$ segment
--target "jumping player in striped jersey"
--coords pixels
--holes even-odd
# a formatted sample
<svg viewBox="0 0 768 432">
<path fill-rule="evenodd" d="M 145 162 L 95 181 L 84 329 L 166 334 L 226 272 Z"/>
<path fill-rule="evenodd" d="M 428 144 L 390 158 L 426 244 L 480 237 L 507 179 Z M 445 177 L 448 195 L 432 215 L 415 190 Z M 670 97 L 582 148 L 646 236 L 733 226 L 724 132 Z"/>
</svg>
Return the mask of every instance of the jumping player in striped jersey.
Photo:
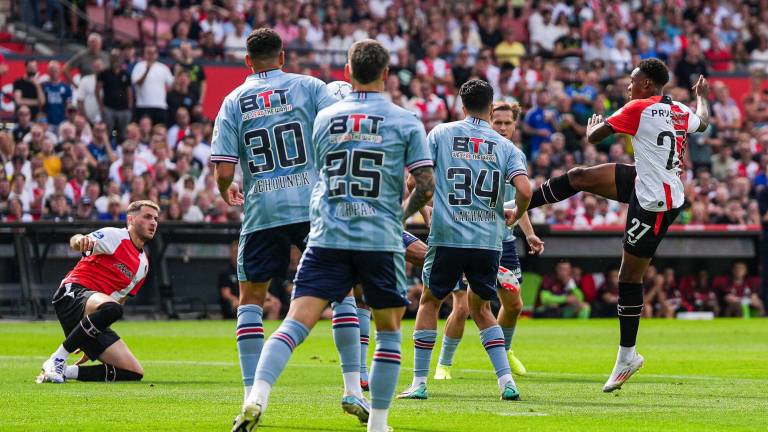
<svg viewBox="0 0 768 432">
<path fill-rule="evenodd" d="M 471 288 L 470 301 L 470 314 L 480 330 L 481 340 L 495 369 L 502 400 L 519 400 L 519 393 L 514 382 L 504 347 L 504 335 L 488 307 L 489 300 L 498 295 L 503 305 L 510 306 L 511 298 L 509 291 L 503 289 L 497 290 L 497 276 L 505 226 L 504 196 L 506 187 L 515 187 L 518 193 L 515 198 L 517 211 L 511 211 L 510 224 L 514 223 L 525 213 L 531 193 L 525 157 L 521 151 L 491 128 L 489 122 L 494 91 L 486 81 L 471 80 L 461 86 L 460 93 L 466 116 L 465 120 L 440 125 L 429 133 L 428 142 L 436 170 L 436 189 L 427 254 L 423 271 L 425 289 L 422 293 L 414 331 L 414 378 L 411 386 L 397 397 L 411 399 L 427 399 L 426 382 L 432 350 L 436 336 L 437 318 L 440 305 L 464 274 Z"/>
<path fill-rule="evenodd" d="M 303 342 L 329 302 L 343 300 L 355 282 L 361 282 L 377 326 L 376 345 L 370 377 L 371 409 L 367 431 L 388 431 L 387 416 L 400 368 L 400 321 L 406 304 L 405 267 L 402 239 L 402 223 L 431 199 L 434 182 L 423 126 L 414 115 L 390 103 L 381 95 L 388 72 L 389 53 L 379 42 L 362 39 L 351 46 L 346 70 L 351 79 L 354 91 L 342 101 L 320 112 L 315 120 L 313 138 L 320 177 L 314 188 L 310 203 L 311 229 L 308 246 L 302 257 L 295 282 L 294 296 L 287 317 L 266 343 L 256 371 L 254 386 L 244 405 L 233 430 L 253 430 L 266 409 L 272 387 L 286 365 L 294 349 Z M 416 178 L 416 189 L 401 207 L 405 168 Z"/>
<path fill-rule="evenodd" d="M 130 204 L 127 210 L 127 228 L 104 228 L 86 235 L 76 234 L 70 240 L 70 248 L 84 255 L 73 270 L 68 273 L 53 296 L 52 303 L 66 338 L 56 351 L 44 363 L 36 382 L 62 383 L 69 380 L 108 382 L 117 381 L 140 381 L 143 377 L 143 369 L 138 361 L 118 335 L 109 327 L 123 317 L 123 305 L 128 297 L 135 296 L 144 282 L 149 266 L 147 257 L 143 250 L 144 245 L 153 238 L 157 230 L 159 207 L 153 201 L 137 201 Z M 79 349 L 85 354 L 75 365 L 67 366 L 66 361 L 70 354 Z M 89 359 L 101 361 L 102 365 L 80 366 Z"/>
<path fill-rule="evenodd" d="M 309 231 L 309 202 L 312 188 L 317 180 L 312 142 L 313 121 L 320 110 L 336 102 L 322 81 L 309 76 L 286 73 L 281 70 L 285 57 L 281 38 L 273 29 L 261 28 L 253 31 L 247 39 L 245 62 L 253 73 L 246 78 L 244 83 L 229 94 L 222 103 L 213 132 L 211 161 L 216 164 L 215 175 L 222 198 L 230 205 L 244 205 L 245 215 L 240 235 L 238 255 L 238 277 L 240 285 L 240 301 L 237 313 L 236 337 L 245 397 L 250 391 L 264 340 L 262 320 L 262 307 L 269 284 L 274 277 L 285 277 L 290 259 L 290 249 L 293 244 L 302 250 Z M 238 161 L 243 173 L 243 192 L 233 180 Z"/>
<path fill-rule="evenodd" d="M 503 283 L 501 287 L 509 291 L 511 301 L 501 307 L 496 319 L 504 334 L 505 346 L 512 371 L 515 375 L 526 375 L 526 369 L 522 362 L 515 356 L 511 347 L 517 320 L 524 306 L 521 297 L 522 270 L 516 247 L 516 240 L 511 227 L 504 231 L 502 246 L 503 251 L 500 263 L 500 272 L 511 272 L 510 283 Z M 462 337 L 469 311 L 467 305 L 457 305 L 455 296 L 453 308 L 446 322 L 438 364 L 433 378 L 439 380 L 452 378 L 451 367 L 456 349 Z M 519 105 L 502 102 L 495 102 L 491 114 L 491 127 L 511 142 L 521 110 Z M 544 243 L 536 235 L 526 212 L 520 219 L 519 224 L 525 236 L 531 254 L 538 255 L 544 252 Z M 505 205 L 514 206 L 515 188 L 505 188 Z M 500 281 L 507 279 L 502 275 Z"/>
<path fill-rule="evenodd" d="M 708 97 L 709 85 L 705 78 L 700 76 L 693 88 L 696 98 L 697 107 L 695 111 L 663 94 L 663 89 L 669 80 L 669 72 L 665 64 L 656 58 L 641 61 L 631 74 L 628 89 L 631 101 L 604 121 L 600 115 L 594 115 L 587 123 L 587 140 L 595 144 L 614 134 L 631 135 L 636 165 L 603 164 L 587 168 L 574 168 L 563 175 L 546 181 L 533 195 L 531 208 L 568 199 L 580 191 L 584 191 L 629 204 L 620 272 L 618 311 L 620 326 L 620 347 L 613 370 L 602 390 L 608 393 L 619 388 L 644 364 L 644 359 L 635 348 L 643 301 L 643 276 L 658 246 L 684 204 L 683 159 L 687 134 L 704 131 L 709 124 Z"/>
</svg>

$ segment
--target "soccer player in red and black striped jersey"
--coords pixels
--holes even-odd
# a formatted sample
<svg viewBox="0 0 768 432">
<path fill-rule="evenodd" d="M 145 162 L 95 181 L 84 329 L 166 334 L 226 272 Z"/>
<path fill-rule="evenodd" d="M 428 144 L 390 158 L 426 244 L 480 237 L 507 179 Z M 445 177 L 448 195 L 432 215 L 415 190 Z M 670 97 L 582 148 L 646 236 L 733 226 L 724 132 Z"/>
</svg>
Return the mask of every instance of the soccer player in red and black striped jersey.
<svg viewBox="0 0 768 432">
<path fill-rule="evenodd" d="M 619 351 L 613 371 L 602 391 L 610 392 L 619 388 L 643 365 L 644 358 L 635 351 L 636 338 L 643 304 L 642 281 L 646 270 L 669 226 L 677 217 L 684 202 L 683 186 L 683 157 L 687 133 L 703 132 L 709 124 L 709 113 L 706 99 L 709 91 L 707 80 L 701 75 L 693 88 L 698 106 L 695 111 L 663 94 L 663 89 L 669 80 L 669 72 L 665 64 L 658 59 L 652 58 L 640 62 L 632 72 L 628 89 L 632 100 L 606 120 L 594 114 L 587 124 L 587 140 L 595 145 L 612 134 L 631 135 L 635 158 L 635 165 L 609 163 L 587 168 L 574 168 L 563 175 L 546 181 L 533 195 L 530 208 L 565 200 L 582 190 L 629 204 L 620 272 L 618 311 L 621 334 Z"/>
<path fill-rule="evenodd" d="M 43 364 L 37 383 L 62 383 L 70 379 L 85 381 L 137 381 L 143 378 L 143 369 L 138 361 L 118 335 L 109 326 L 123 317 L 123 305 L 128 297 L 136 294 L 145 280 L 149 266 L 147 257 L 143 249 L 145 244 L 153 238 L 157 230 L 159 207 L 152 201 L 145 200 L 132 202 L 127 209 L 127 228 L 104 228 L 86 235 L 76 234 L 70 240 L 70 247 L 74 250 L 83 253 L 83 257 L 64 279 L 53 297 L 52 302 L 66 338 L 56 351 Z M 70 354 L 80 349 L 85 356 L 73 366 L 67 366 L 66 361 Z M 79 366 L 88 359 L 99 360 L 101 365 Z"/>
</svg>

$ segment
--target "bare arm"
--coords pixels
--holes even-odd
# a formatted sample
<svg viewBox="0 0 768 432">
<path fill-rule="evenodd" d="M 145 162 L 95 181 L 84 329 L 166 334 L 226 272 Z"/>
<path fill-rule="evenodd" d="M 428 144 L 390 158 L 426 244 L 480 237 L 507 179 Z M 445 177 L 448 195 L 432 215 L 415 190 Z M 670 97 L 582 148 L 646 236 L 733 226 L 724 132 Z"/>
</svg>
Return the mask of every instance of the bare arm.
<svg viewBox="0 0 768 432">
<path fill-rule="evenodd" d="M 235 172 L 236 164 L 225 162 L 218 162 L 216 165 L 214 174 L 221 197 L 231 206 L 243 205 L 244 198 L 239 189 L 239 185 L 233 182 Z"/>
<path fill-rule="evenodd" d="M 152 66 L 153 66 L 153 62 L 147 62 L 146 68 L 143 74 L 135 83 L 138 86 L 142 86 L 145 81 Z"/>
<path fill-rule="evenodd" d="M 709 91 L 709 85 L 707 80 L 701 74 L 693 88 L 696 95 L 697 106 L 696 111 L 696 115 L 700 118 L 701 122 L 697 132 L 703 132 L 709 126 L 710 120 L 709 105 L 707 99 Z"/>
<path fill-rule="evenodd" d="M 414 170 L 410 173 L 415 182 L 415 187 L 413 191 L 403 204 L 402 222 L 404 223 L 407 219 L 431 200 L 434 192 L 435 184 L 433 169 L 432 167 L 422 167 Z"/>
<path fill-rule="evenodd" d="M 532 195 L 532 191 L 529 180 L 527 175 L 517 175 L 512 179 L 511 184 L 515 187 L 516 191 L 515 199 L 516 209 L 514 219 L 510 225 L 515 223 L 521 219 L 527 212 Z"/>
<path fill-rule="evenodd" d="M 613 128 L 608 123 L 604 122 L 601 115 L 593 114 L 589 120 L 586 129 L 587 141 L 592 144 L 597 144 L 614 133 Z"/>
</svg>

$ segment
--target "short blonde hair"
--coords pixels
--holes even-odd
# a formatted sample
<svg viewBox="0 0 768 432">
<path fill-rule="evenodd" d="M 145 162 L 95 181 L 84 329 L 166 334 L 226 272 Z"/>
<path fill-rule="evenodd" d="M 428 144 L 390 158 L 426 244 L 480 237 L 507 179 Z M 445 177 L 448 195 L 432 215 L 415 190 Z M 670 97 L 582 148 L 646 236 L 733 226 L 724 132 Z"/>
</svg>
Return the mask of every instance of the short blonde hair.
<svg viewBox="0 0 768 432">
<path fill-rule="evenodd" d="M 494 102 L 492 107 L 491 114 L 495 113 L 497 111 L 512 111 L 513 120 L 516 121 L 519 119 L 521 113 L 521 109 L 520 105 L 516 102 L 512 103 L 501 101 Z"/>
<path fill-rule="evenodd" d="M 158 205 L 154 202 L 150 200 L 139 200 L 130 203 L 127 209 L 126 214 L 134 214 L 140 212 L 141 208 L 146 206 L 155 209 L 159 214 L 160 210 Z"/>
</svg>

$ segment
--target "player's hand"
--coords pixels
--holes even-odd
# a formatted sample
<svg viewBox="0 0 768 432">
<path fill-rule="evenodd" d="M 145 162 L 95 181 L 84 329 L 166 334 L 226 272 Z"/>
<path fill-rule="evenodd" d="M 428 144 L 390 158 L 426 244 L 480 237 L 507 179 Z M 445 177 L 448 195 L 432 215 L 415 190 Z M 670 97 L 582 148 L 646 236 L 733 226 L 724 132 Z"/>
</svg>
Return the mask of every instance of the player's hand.
<svg viewBox="0 0 768 432">
<path fill-rule="evenodd" d="M 709 85 L 707 79 L 702 75 L 700 75 L 697 81 L 692 88 L 697 96 L 704 98 L 707 98 L 709 93 Z"/>
<path fill-rule="evenodd" d="M 534 234 L 525 238 L 530 248 L 529 253 L 533 255 L 541 255 L 544 251 L 544 242 L 536 235 Z"/>
<path fill-rule="evenodd" d="M 82 355 L 80 359 L 74 364 L 77 366 L 78 366 L 91 360 L 90 359 L 85 353 L 82 353 Z M 81 351 L 82 350 L 78 349 L 73 353 L 76 354 L 77 354 L 81 352 Z"/>
<path fill-rule="evenodd" d="M 592 128 L 596 127 L 602 123 L 603 119 L 602 115 L 594 114 L 593 114 L 587 123 L 587 131 L 591 130 Z"/>
<path fill-rule="evenodd" d="M 238 206 L 242 205 L 244 201 L 244 197 L 240 189 L 239 184 L 233 182 L 229 187 L 226 196 L 222 197 L 227 204 L 231 206 Z"/>
<path fill-rule="evenodd" d="M 504 209 L 504 215 L 507 227 L 508 226 L 512 226 L 516 224 L 519 220 L 525 213 L 521 213 L 519 216 L 517 213 L 517 208 L 513 208 L 515 209 Z"/>
<path fill-rule="evenodd" d="M 84 253 L 88 252 L 92 252 L 93 249 L 96 243 L 96 241 L 90 237 L 86 235 L 82 235 L 78 240 L 76 245 L 78 251 Z"/>
</svg>

